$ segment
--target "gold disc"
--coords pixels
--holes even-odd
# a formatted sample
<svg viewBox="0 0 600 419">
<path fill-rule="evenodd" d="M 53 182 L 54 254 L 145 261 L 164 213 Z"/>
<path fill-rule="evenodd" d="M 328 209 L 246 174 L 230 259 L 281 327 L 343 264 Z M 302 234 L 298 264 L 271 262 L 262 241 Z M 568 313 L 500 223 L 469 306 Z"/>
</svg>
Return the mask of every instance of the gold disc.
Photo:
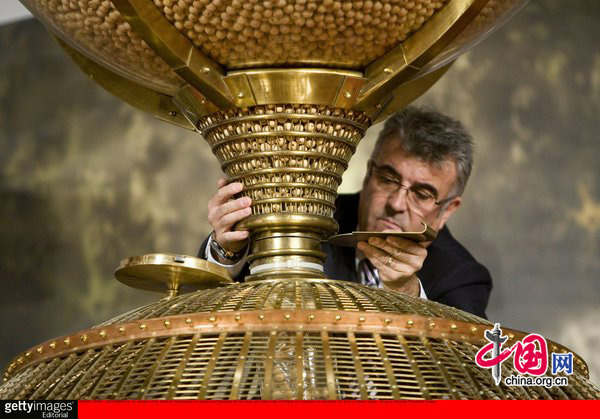
<svg viewBox="0 0 600 419">
<path fill-rule="evenodd" d="M 122 260 L 119 267 L 115 272 L 115 278 L 128 286 L 138 289 L 160 292 L 167 292 L 171 295 L 177 295 L 181 286 L 188 286 L 194 289 L 209 289 L 233 283 L 231 276 L 226 269 L 208 261 L 191 256 L 165 253 L 155 253 L 131 257 Z"/>
</svg>

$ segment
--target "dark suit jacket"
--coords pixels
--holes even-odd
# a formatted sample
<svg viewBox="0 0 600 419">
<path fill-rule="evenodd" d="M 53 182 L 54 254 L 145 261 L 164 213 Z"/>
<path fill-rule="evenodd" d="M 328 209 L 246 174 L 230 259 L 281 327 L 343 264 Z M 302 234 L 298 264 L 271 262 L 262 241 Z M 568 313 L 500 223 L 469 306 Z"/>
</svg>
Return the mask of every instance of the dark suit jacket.
<svg viewBox="0 0 600 419">
<path fill-rule="evenodd" d="M 436 238 L 427 249 L 428 253 L 421 270 L 417 274 L 429 299 L 444 304 L 455 307 L 482 317 L 486 318 L 485 312 L 492 287 L 491 277 L 487 269 L 475 260 L 471 254 L 458 242 L 454 239 L 446 226 L 438 234 Z M 329 278 L 360 282 L 355 268 L 355 248 L 332 246 L 326 243 L 323 248 L 327 255 L 324 271 Z M 347 233 L 355 230 L 358 223 L 358 213 L 359 193 L 347 195 L 339 195 L 336 201 L 336 211 L 334 216 L 340 227 L 340 233 Z M 200 248 L 199 257 L 205 259 L 204 253 L 208 239 L 206 239 Z M 249 272 L 247 264 L 236 281 L 241 281 Z"/>
<path fill-rule="evenodd" d="M 436 238 L 427 249 L 428 253 L 421 270 L 417 274 L 429 299 L 441 303 L 472 313 L 478 316 L 486 318 L 485 312 L 492 287 L 492 279 L 487 269 L 478 262 L 474 258 L 451 234 L 448 228 L 444 227 L 438 234 Z M 331 278 L 360 282 L 355 267 L 355 248 L 332 246 L 327 243 L 324 247 L 328 257 L 324 267 L 325 273 Z M 339 195 L 336 204 L 336 210 L 334 217 L 340 226 L 340 233 L 347 233 L 355 230 L 358 223 L 358 215 L 359 193 L 348 195 Z"/>
</svg>

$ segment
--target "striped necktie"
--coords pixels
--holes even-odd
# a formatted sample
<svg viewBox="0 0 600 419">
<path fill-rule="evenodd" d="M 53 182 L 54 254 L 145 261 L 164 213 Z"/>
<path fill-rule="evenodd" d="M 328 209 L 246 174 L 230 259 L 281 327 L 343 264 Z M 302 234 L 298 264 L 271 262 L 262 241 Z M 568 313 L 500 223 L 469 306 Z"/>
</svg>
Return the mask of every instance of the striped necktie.
<svg viewBox="0 0 600 419">
<path fill-rule="evenodd" d="M 368 259 L 364 258 L 364 259 L 360 260 L 358 266 L 358 272 L 360 276 L 362 285 L 365 285 L 379 288 L 380 284 L 379 277 L 375 269 Z"/>
</svg>

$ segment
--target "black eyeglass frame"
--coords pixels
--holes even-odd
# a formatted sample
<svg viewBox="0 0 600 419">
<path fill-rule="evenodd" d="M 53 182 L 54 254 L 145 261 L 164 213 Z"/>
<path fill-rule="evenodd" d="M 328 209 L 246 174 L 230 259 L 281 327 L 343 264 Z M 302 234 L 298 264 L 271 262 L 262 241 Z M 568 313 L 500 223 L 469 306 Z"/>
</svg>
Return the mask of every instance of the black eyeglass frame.
<svg viewBox="0 0 600 419">
<path fill-rule="evenodd" d="M 402 182 L 395 176 L 383 173 L 385 169 L 378 165 L 372 160 L 368 160 L 368 171 L 369 179 L 372 175 L 373 168 L 380 172 L 382 176 L 391 180 L 398 185 L 402 189 L 407 189 L 407 193 L 411 187 L 408 187 L 402 184 Z M 448 202 L 457 197 L 455 196 L 451 196 L 446 198 L 439 201 L 437 200 L 436 196 L 430 193 L 432 192 L 426 192 L 431 194 L 431 197 L 435 200 L 434 203 L 437 207 Z"/>
</svg>

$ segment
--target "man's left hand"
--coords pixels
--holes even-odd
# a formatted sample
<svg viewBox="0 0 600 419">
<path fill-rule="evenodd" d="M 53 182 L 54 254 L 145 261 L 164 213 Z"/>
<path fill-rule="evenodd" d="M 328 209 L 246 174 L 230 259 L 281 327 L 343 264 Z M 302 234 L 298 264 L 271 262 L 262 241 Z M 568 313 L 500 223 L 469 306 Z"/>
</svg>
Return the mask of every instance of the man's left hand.
<svg viewBox="0 0 600 419">
<path fill-rule="evenodd" d="M 379 276 L 382 283 L 386 288 L 415 296 L 420 296 L 420 286 L 416 274 L 420 270 L 427 255 L 427 250 L 422 244 L 398 237 L 389 236 L 385 239 L 374 237 L 369 238 L 368 242 L 359 242 L 357 246 L 365 255 L 373 265 L 379 272 Z"/>
</svg>

